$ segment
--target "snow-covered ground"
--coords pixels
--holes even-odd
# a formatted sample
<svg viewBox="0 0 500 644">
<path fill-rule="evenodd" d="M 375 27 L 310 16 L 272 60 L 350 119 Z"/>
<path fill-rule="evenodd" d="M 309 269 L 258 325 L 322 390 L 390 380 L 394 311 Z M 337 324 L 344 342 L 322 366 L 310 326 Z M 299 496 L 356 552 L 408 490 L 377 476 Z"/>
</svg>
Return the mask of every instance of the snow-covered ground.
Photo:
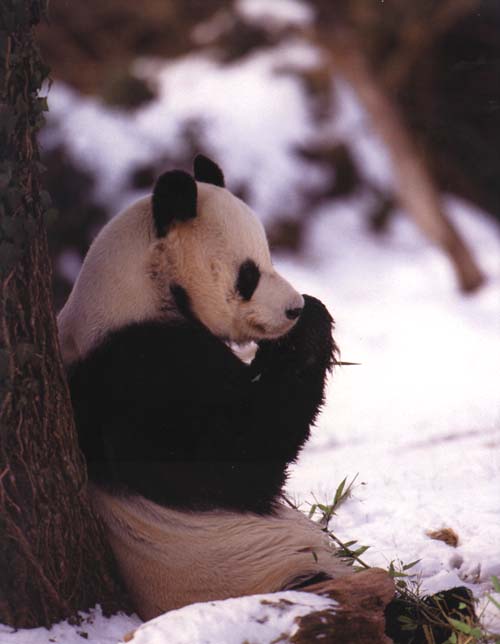
<svg viewBox="0 0 500 644">
<path fill-rule="evenodd" d="M 500 245 L 498 226 L 466 204 L 448 196 L 446 208 L 466 237 L 489 279 L 478 294 L 463 296 L 457 290 L 449 264 L 442 254 L 428 243 L 402 213 L 394 219 L 388 233 L 375 237 L 365 232 L 362 195 L 356 199 L 322 205 L 309 231 L 305 253 L 300 257 L 277 257 L 278 268 L 302 291 L 316 295 L 326 303 L 337 321 L 336 335 L 344 360 L 362 364 L 337 368 L 330 383 L 326 405 L 311 440 L 291 474 L 287 492 L 307 510 L 312 498 L 329 503 L 341 479 L 357 477 L 351 498 L 342 505 L 330 526 L 339 539 L 370 546 L 363 558 L 369 564 L 386 567 L 393 561 L 407 563 L 420 560 L 412 570 L 426 593 L 466 583 L 479 598 L 491 588 L 492 575 L 500 576 Z M 290 153 L 292 148 L 312 136 L 312 127 L 296 79 L 288 75 L 275 76 L 273 70 L 296 58 L 304 59 L 305 50 L 296 43 L 276 54 L 259 54 L 235 66 L 218 67 L 209 61 L 193 57 L 165 67 L 158 75 L 159 100 L 132 116 L 103 109 L 99 104 L 55 85 L 51 94 L 52 115 L 60 121 L 58 130 L 46 135 L 47 146 L 58 137 L 69 143 L 74 154 L 100 173 L 99 196 L 109 199 L 122 191 L 123 179 L 134 164 L 160 157 L 167 144 L 182 146 L 182 123 L 201 113 L 207 125 L 207 145 L 226 172 L 229 186 L 245 179 L 252 188 L 251 203 L 268 218 L 278 204 L 299 199 L 292 189 L 306 176 L 308 185 L 322 179 Z M 335 135 L 348 142 L 365 175 L 380 186 L 391 185 L 389 162 L 350 91 L 338 84 Z M 209 639 L 191 633 L 190 644 L 252 641 L 245 619 L 256 606 L 248 599 L 219 604 L 212 613 L 209 605 L 188 607 L 170 616 L 169 644 L 181 643 L 189 624 L 209 623 L 223 629 Z M 13 633 L 0 625 L 0 644 L 80 644 L 83 637 L 92 644 L 113 644 L 140 624 L 138 618 L 118 616 L 106 621 L 97 610 L 79 627 L 64 626 Z M 425 532 L 446 527 L 454 530 L 460 539 L 456 548 L 429 538 Z M 500 631 L 500 611 L 490 611 L 497 619 L 494 629 Z"/>
<path fill-rule="evenodd" d="M 376 240 L 363 235 L 348 207 L 324 212 L 310 235 L 310 264 L 305 268 L 283 261 L 284 272 L 304 290 L 322 296 L 337 320 L 337 337 L 344 360 L 358 362 L 362 365 L 339 367 L 331 380 L 327 404 L 311 441 L 292 473 L 288 491 L 307 505 L 311 493 L 324 502 L 330 501 L 340 480 L 358 475 L 352 499 L 340 508 L 333 527 L 337 536 L 344 541 L 355 539 L 370 548 L 363 557 L 370 564 L 387 567 L 392 560 L 421 561 L 413 570 L 422 580 L 422 590 L 432 592 L 466 582 L 479 595 L 494 575 L 500 575 L 500 449 L 500 241 L 493 225 L 454 199 L 448 205 L 459 227 L 465 231 L 489 277 L 489 283 L 475 296 L 462 296 L 455 290 L 449 266 L 441 255 L 415 234 L 410 223 L 401 216 L 390 237 Z M 445 527 L 454 529 L 460 539 L 457 549 L 430 539 L 425 532 Z"/>
<path fill-rule="evenodd" d="M 231 644 L 284 642 L 283 633 L 292 635 L 298 630 L 297 619 L 311 612 L 336 608 L 335 600 L 303 592 L 288 591 L 279 593 L 257 595 L 193 605 L 163 615 L 142 625 L 138 618 L 119 615 L 109 619 L 104 618 L 99 609 L 84 617 L 83 623 L 76 627 L 60 624 L 48 631 L 44 629 L 23 630 L 16 633 L 7 633 L 7 629 L 0 627 L 0 644 L 41 644 L 46 642 L 65 644 L 82 644 L 82 639 L 92 644 L 117 644 L 134 631 L 133 644 L 191 644 L 198 643 Z"/>
</svg>

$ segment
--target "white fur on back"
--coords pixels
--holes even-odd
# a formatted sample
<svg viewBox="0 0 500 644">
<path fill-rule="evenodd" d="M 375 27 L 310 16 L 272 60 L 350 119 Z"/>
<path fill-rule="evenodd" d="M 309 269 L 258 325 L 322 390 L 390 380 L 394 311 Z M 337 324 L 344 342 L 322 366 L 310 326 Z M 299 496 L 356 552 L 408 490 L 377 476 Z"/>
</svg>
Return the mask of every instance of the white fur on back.
<svg viewBox="0 0 500 644">
<path fill-rule="evenodd" d="M 64 363 L 69 363 L 86 355 L 105 333 L 131 322 L 155 317 L 157 306 L 153 285 L 147 271 L 147 250 L 154 240 L 149 196 L 137 202 L 109 222 L 100 232 L 90 247 L 72 291 L 58 318 L 59 333 Z"/>
<path fill-rule="evenodd" d="M 318 525 L 307 519 L 301 512 L 281 505 L 274 516 L 263 516 L 247 513 L 235 513 L 221 510 L 201 513 L 177 511 L 159 506 L 140 497 L 119 498 L 93 488 L 92 493 L 95 506 L 105 523 L 110 541 L 122 575 L 139 615 L 144 619 L 150 619 L 166 611 L 192 603 L 283 590 L 303 575 L 306 579 L 323 571 L 334 578 L 348 574 L 353 570 L 334 555 L 334 549 Z"/>
</svg>

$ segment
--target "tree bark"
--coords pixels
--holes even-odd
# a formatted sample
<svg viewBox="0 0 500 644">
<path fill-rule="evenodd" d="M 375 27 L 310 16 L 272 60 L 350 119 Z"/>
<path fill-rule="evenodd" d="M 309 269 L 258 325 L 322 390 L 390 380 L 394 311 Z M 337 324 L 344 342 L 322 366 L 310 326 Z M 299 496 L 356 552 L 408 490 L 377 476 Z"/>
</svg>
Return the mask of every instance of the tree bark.
<svg viewBox="0 0 500 644">
<path fill-rule="evenodd" d="M 110 551 L 87 498 L 85 466 L 78 447 L 70 400 L 59 350 L 51 293 L 51 269 L 49 264 L 44 220 L 49 206 L 49 198 L 40 188 L 40 170 L 36 133 L 43 120 L 44 100 L 37 96 L 46 72 L 33 40 L 33 29 L 45 12 L 44 0 L 2 0 L 0 11 L 0 251 L 0 621 L 16 627 L 49 626 L 99 602 L 108 612 L 123 605 L 123 596 L 117 583 Z"/>
</svg>

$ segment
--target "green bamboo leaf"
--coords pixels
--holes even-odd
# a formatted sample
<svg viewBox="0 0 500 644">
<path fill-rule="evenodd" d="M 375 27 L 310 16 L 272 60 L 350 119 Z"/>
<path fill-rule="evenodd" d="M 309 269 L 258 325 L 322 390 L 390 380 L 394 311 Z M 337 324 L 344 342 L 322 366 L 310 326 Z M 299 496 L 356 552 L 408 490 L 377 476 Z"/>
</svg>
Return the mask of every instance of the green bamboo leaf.
<svg viewBox="0 0 500 644">
<path fill-rule="evenodd" d="M 464 622 L 448 617 L 448 620 L 453 627 L 458 631 L 465 634 L 470 635 L 472 630 L 472 627 L 468 624 Z"/>
<path fill-rule="evenodd" d="M 340 500 L 342 497 L 345 486 L 347 479 L 347 477 L 345 477 L 338 487 L 335 494 L 333 505 L 337 505 L 337 504 Z"/>
<path fill-rule="evenodd" d="M 497 608 L 500 610 L 500 602 L 495 599 L 495 598 L 488 594 L 487 597 L 490 602 Z"/>
<path fill-rule="evenodd" d="M 371 546 L 361 546 L 361 547 L 354 551 L 353 554 L 358 557 L 365 553 L 370 547 Z"/>
</svg>

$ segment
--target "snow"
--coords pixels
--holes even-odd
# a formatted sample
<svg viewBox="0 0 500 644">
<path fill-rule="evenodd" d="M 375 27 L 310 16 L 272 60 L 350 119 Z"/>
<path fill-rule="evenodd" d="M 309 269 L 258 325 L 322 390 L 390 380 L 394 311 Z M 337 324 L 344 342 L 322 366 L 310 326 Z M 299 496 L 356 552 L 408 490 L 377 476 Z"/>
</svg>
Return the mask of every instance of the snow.
<svg viewBox="0 0 500 644">
<path fill-rule="evenodd" d="M 88 613 L 83 614 L 83 622 L 77 626 L 69 625 L 66 621 L 55 625 L 49 630 L 42 628 L 13 630 L 7 626 L 0 625 L 0 644 L 85 644 L 117 644 L 125 634 L 135 630 L 141 623 L 137 616 L 128 616 L 121 614 L 106 619 L 103 615 L 99 607 Z"/>
<path fill-rule="evenodd" d="M 500 593 L 490 593 L 480 601 L 478 608 L 478 615 L 480 615 L 482 625 L 488 632 L 500 635 L 500 610 L 498 606 L 500 605 Z"/>
<path fill-rule="evenodd" d="M 314 611 L 332 609 L 337 605 L 335 601 L 303 592 L 289 591 L 273 594 L 252 596 L 200 604 L 196 604 L 168 613 L 146 623 L 134 635 L 133 644 L 192 644 L 196 642 L 209 642 L 229 644 L 241 644 L 245 642 L 253 642 L 261 644 L 283 641 L 285 633 L 289 639 L 298 629 L 296 619 Z"/>
<path fill-rule="evenodd" d="M 324 177 L 321 172 L 293 154 L 293 149 L 305 145 L 312 136 L 314 130 L 298 79 L 285 71 L 286 67 L 305 68 L 315 65 L 319 59 L 316 50 L 300 41 L 294 40 L 270 52 L 261 52 L 231 65 L 220 66 L 217 62 L 198 55 L 192 55 L 171 63 L 163 63 L 160 70 L 156 61 L 143 61 L 137 64 L 137 74 L 151 81 L 158 89 L 158 99 L 132 114 L 115 109 L 105 109 L 97 99 L 83 97 L 61 84 L 55 84 L 50 93 L 49 127 L 42 140 L 45 147 L 50 148 L 62 140 L 81 165 L 97 175 L 98 183 L 96 197 L 104 203 L 112 203 L 117 212 L 138 195 L 126 190 L 126 181 L 135 167 L 169 156 L 182 156 L 186 151 L 187 129 L 196 130 L 203 144 L 223 167 L 229 184 L 247 187 L 247 201 L 266 219 L 273 213 L 301 209 L 300 187 L 319 185 Z M 282 112 L 286 105 L 286 119 Z"/>
<path fill-rule="evenodd" d="M 328 598 L 297 591 L 289 591 L 279 593 L 259 595 L 193 605 L 167 613 L 142 625 L 138 617 L 119 614 L 110 619 L 104 618 L 99 608 L 85 614 L 82 624 L 76 627 L 63 623 L 56 625 L 50 630 L 42 628 L 14 632 L 7 627 L 0 625 L 0 644 L 81 644 L 85 641 L 89 644 L 117 644 L 124 641 L 124 636 L 136 630 L 132 644 L 185 644 L 208 643 L 241 644 L 246 641 L 264 644 L 276 641 L 285 633 L 292 637 L 297 629 L 296 619 L 311 612 L 335 608 L 336 602 Z"/>
<path fill-rule="evenodd" d="M 325 208 L 312 232 L 309 252 L 314 266 L 305 270 L 286 260 L 280 266 L 287 277 L 303 290 L 320 295 L 337 319 L 337 339 L 345 359 L 362 365 L 338 368 L 330 384 L 327 404 L 310 443 L 293 471 L 288 490 L 297 501 L 307 502 L 313 495 L 324 502 L 331 501 L 339 481 L 359 475 L 352 499 L 340 508 L 332 529 L 342 541 L 353 540 L 370 547 L 363 557 L 368 564 L 386 567 L 394 560 L 406 563 L 422 559 L 413 569 L 426 593 L 466 583 L 477 595 L 490 587 L 491 577 L 500 574 L 500 536 L 498 483 L 500 471 L 500 394 L 498 388 L 500 369 L 500 240 L 492 223 L 457 199 L 448 199 L 447 206 L 458 226 L 467 232 L 467 237 L 489 277 L 489 282 L 477 295 L 463 296 L 456 290 L 450 268 L 440 253 L 412 231 L 412 224 L 401 216 L 391 234 L 378 240 L 368 239 L 354 222 L 349 204 L 332 212 Z M 429 538 L 425 531 L 451 527 L 460 535 L 457 549 Z"/>
<path fill-rule="evenodd" d="M 297 0 L 273 0 L 272 3 L 267 0 L 239 0 L 237 7 L 238 12 L 247 20 L 258 24 L 262 24 L 269 28 L 270 22 L 277 25 L 310 26 L 314 19 L 314 12 L 312 8 L 304 3 Z"/>
<path fill-rule="evenodd" d="M 362 558 L 369 564 L 387 567 L 391 561 L 407 563 L 420 559 L 412 571 L 423 592 L 432 592 L 466 583 L 481 600 L 485 622 L 500 632 L 500 612 L 486 600 L 493 575 L 500 576 L 500 389 L 500 241 L 497 226 L 470 205 L 448 195 L 445 200 L 446 209 L 471 246 L 489 281 L 476 295 L 459 294 L 448 260 L 423 237 L 404 213 L 396 214 L 387 233 L 376 237 L 365 232 L 365 196 L 352 199 L 323 205 L 315 214 L 303 257 L 276 257 L 279 270 L 303 292 L 314 294 L 326 303 L 337 321 L 336 335 L 344 360 L 362 364 L 337 368 L 329 386 L 326 404 L 311 440 L 292 472 L 287 491 L 306 511 L 313 498 L 329 502 L 342 478 L 358 476 L 351 498 L 341 506 L 330 526 L 339 539 L 370 546 Z M 98 196 L 120 207 L 135 195 L 124 189 L 126 177 L 135 165 L 182 152 L 184 124 L 202 119 L 204 143 L 224 169 L 229 186 L 248 183 L 250 204 L 266 219 L 301 202 L 296 186 L 321 181 L 321 176 L 298 159 L 291 151 L 316 134 L 298 80 L 275 70 L 291 62 L 314 65 L 315 51 L 295 42 L 272 53 L 260 53 L 223 68 L 205 58 L 190 56 L 162 67 L 144 61 L 140 73 L 157 77 L 159 100 L 131 115 L 108 109 L 55 83 L 50 95 L 51 123 L 60 122 L 44 135 L 47 147 L 61 139 L 71 145 L 71 152 L 99 175 Z M 257 597 L 186 607 L 164 617 L 169 642 L 211 643 L 252 641 L 250 629 L 257 627 L 250 617 L 263 609 Z M 382 188 L 392 185 L 389 160 L 348 86 L 336 84 L 336 120 L 327 133 L 348 142 L 367 179 Z M 97 609 L 82 626 L 56 625 L 50 632 L 43 629 L 15 632 L 0 626 L 0 644 L 80 644 L 85 631 L 91 644 L 112 644 L 139 625 L 139 618 L 119 616 L 106 620 Z M 460 539 L 456 548 L 428 538 L 426 531 L 452 527 Z M 274 620 L 264 625 L 279 634 L 280 628 Z M 293 622 L 292 611 L 282 616 L 288 625 Z M 259 2 L 239 2 L 255 10 Z M 313 600 L 308 594 L 297 610 Z M 154 624 L 140 632 L 153 633 Z"/>
<path fill-rule="evenodd" d="M 375 187 L 383 189 L 392 189 L 394 184 L 389 152 L 382 146 L 378 135 L 371 126 L 369 118 L 358 101 L 354 91 L 344 80 L 340 78 L 335 80 L 332 92 L 332 100 L 334 101 L 335 119 L 331 119 L 324 124 L 321 134 L 324 138 L 348 142 L 349 151 L 364 180 Z"/>
</svg>

